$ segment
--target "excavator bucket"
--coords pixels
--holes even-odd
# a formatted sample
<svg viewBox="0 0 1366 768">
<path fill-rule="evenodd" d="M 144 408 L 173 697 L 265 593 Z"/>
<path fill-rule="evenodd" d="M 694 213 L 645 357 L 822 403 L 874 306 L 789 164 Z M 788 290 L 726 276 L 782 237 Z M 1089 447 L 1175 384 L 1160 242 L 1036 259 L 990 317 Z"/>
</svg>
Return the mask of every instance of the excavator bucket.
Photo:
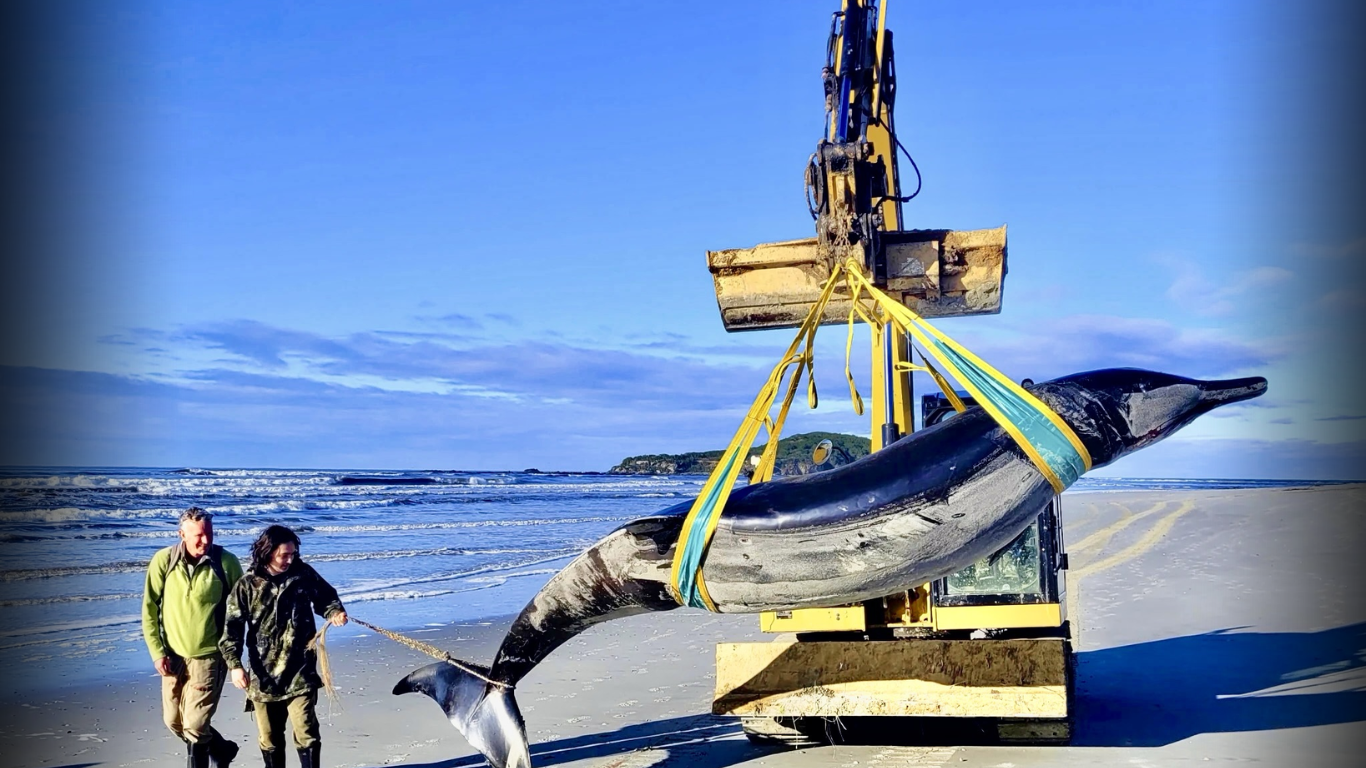
<svg viewBox="0 0 1366 768">
<path fill-rule="evenodd" d="M 968 231 L 914 230 L 882 233 L 886 259 L 885 291 L 925 318 L 999 313 L 1006 266 L 1006 226 L 993 229 Z M 733 331 L 794 327 L 801 325 L 829 275 L 829 268 L 819 256 L 816 238 L 758 245 L 751 248 L 709 251 L 707 257 L 725 330 Z M 822 324 L 845 323 L 850 309 L 849 293 L 839 285 L 823 312 Z"/>
</svg>

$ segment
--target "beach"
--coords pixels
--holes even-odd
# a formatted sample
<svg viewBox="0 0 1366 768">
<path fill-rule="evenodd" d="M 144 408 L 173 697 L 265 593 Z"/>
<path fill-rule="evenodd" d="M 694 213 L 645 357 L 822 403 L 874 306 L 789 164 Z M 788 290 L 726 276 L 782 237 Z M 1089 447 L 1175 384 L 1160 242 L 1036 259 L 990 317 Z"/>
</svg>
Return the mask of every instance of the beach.
<svg viewBox="0 0 1366 768">
<path fill-rule="evenodd" d="M 1068 493 L 1062 510 L 1069 563 L 1067 598 L 1078 658 L 1073 744 L 1064 748 L 959 744 L 846 744 L 788 751 L 750 745 L 733 719 L 708 715 L 714 680 L 714 645 L 723 641 L 766 640 L 755 617 L 682 610 L 615 621 L 588 631 L 556 651 L 517 687 L 535 764 L 603 768 L 762 766 L 891 766 L 1180 765 L 1231 761 L 1294 766 L 1355 764 L 1366 736 L 1366 601 L 1360 594 L 1366 485 L 1332 485 L 1309 488 L 1179 489 Z M 142 668 L 102 675 L 7 675 L 0 745 L 9 766 L 132 766 L 183 763 L 183 748 L 160 723 L 159 686 L 148 661 Z M 328 632 L 328 646 L 340 702 L 321 702 L 324 766 L 340 768 L 389 765 L 440 768 L 481 765 L 480 759 L 428 697 L 389 693 L 396 680 L 431 659 L 353 625 Z M 487 664 L 520 601 L 495 616 L 443 623 L 440 615 L 404 632 L 465 659 Z M 239 691 L 229 688 L 213 724 L 243 747 L 236 765 L 259 765 L 253 726 Z M 352 606 L 352 615 L 369 620 L 365 602 Z"/>
</svg>

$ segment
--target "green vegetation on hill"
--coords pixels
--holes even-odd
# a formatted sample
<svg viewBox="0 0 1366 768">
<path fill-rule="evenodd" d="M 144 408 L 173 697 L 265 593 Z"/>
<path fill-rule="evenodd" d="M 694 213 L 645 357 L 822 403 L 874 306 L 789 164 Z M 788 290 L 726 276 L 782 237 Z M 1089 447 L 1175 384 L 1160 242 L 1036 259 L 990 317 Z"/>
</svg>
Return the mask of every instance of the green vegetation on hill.
<svg viewBox="0 0 1366 768">
<path fill-rule="evenodd" d="M 811 457 L 812 451 L 821 440 L 829 439 L 853 461 L 870 453 L 870 439 L 863 437 L 840 433 L 810 432 L 782 438 L 779 444 L 774 474 L 785 475 L 807 474 L 815 470 Z M 714 469 L 724 450 L 674 454 L 653 454 L 627 457 L 610 470 L 610 474 L 708 474 Z M 837 466 L 848 462 L 839 450 L 835 450 L 825 467 Z M 750 450 L 752 456 L 760 456 L 764 446 L 757 446 Z M 753 466 L 748 462 L 742 472 L 748 476 Z"/>
</svg>

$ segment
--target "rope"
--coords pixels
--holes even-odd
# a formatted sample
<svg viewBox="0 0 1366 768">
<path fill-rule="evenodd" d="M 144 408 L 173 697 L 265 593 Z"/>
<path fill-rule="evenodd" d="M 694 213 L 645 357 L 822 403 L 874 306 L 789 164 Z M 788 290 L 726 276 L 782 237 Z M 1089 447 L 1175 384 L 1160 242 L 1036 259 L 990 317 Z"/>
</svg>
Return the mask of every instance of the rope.
<svg viewBox="0 0 1366 768">
<path fill-rule="evenodd" d="M 446 662 L 488 684 L 505 689 L 514 688 L 511 684 L 491 679 L 477 669 L 445 652 L 441 649 L 429 644 L 374 625 L 351 616 L 350 621 L 358 624 L 405 646 Z M 326 625 L 319 635 L 326 631 Z"/>
<path fill-rule="evenodd" d="M 322 629 L 310 640 L 307 647 L 315 650 L 317 661 L 318 673 L 329 702 L 329 707 L 334 706 L 341 708 L 340 698 L 334 686 L 329 657 L 325 645 L 326 632 L 331 625 L 329 621 L 324 621 Z"/>
</svg>

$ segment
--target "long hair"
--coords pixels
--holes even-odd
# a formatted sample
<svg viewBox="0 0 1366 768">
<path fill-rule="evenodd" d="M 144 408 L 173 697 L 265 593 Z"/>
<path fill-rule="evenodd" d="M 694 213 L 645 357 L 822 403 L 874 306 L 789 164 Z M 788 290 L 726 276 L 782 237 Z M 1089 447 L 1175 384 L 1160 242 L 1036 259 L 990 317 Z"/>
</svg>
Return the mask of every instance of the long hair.
<svg viewBox="0 0 1366 768">
<path fill-rule="evenodd" d="M 275 550 L 280 546 L 287 543 L 293 543 L 297 548 L 301 546 L 300 538 L 289 528 L 281 525 L 271 525 L 265 529 L 252 546 L 252 553 L 251 570 L 265 572 Z"/>
</svg>

